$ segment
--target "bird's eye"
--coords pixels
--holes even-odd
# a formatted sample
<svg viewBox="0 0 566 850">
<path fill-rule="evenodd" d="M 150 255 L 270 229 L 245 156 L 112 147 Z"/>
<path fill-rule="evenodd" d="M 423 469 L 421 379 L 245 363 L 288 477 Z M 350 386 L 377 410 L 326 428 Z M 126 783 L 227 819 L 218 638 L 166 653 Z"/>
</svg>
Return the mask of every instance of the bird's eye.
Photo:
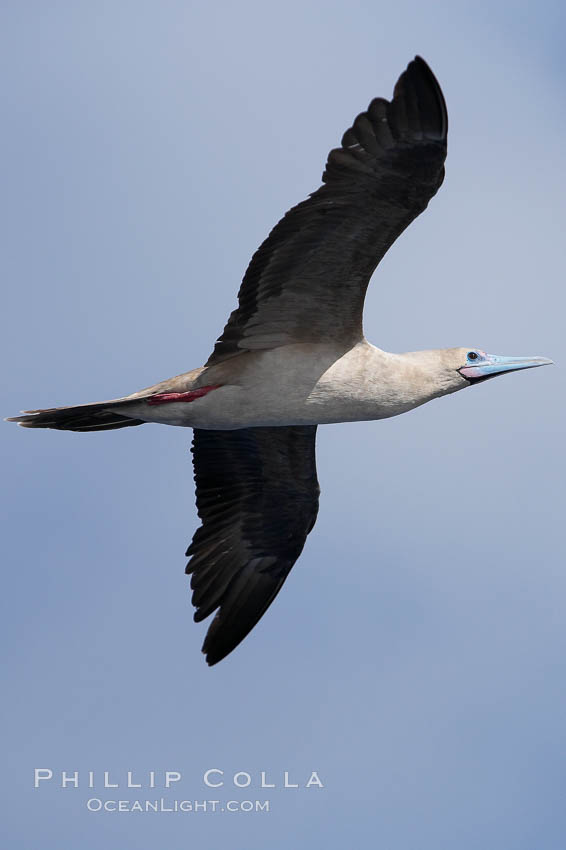
<svg viewBox="0 0 566 850">
<path fill-rule="evenodd" d="M 478 353 L 474 351 L 470 351 L 467 355 L 467 359 L 471 361 L 475 361 L 479 357 Z"/>
</svg>

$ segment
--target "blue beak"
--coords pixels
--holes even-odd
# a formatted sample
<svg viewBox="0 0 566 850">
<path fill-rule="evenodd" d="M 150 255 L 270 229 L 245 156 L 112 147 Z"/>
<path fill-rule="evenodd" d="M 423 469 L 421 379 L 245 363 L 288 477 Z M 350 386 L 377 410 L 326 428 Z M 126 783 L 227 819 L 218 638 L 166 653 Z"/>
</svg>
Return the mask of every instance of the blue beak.
<svg viewBox="0 0 566 850">
<path fill-rule="evenodd" d="M 474 383 L 506 373 L 540 366 L 553 364 L 552 360 L 542 357 L 510 357 L 486 354 L 482 358 L 459 369 L 460 374 L 472 383 Z"/>
</svg>

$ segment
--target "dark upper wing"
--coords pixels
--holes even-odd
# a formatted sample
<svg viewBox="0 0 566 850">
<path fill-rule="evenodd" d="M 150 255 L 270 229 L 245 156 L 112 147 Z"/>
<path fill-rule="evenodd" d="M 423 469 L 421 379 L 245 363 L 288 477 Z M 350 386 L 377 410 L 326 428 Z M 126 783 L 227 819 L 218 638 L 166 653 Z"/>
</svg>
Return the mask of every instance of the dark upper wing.
<svg viewBox="0 0 566 850">
<path fill-rule="evenodd" d="M 427 64 L 417 56 L 397 81 L 392 102 L 374 98 L 367 111 L 359 115 L 343 136 L 341 148 L 331 150 L 322 179 L 324 185 L 285 215 L 251 259 L 239 292 L 239 306 L 232 314 L 206 365 L 211 365 L 246 350 L 263 349 L 296 342 L 342 341 L 353 344 L 362 337 L 363 302 L 369 279 L 386 251 L 412 220 L 422 212 L 443 181 L 446 152 L 447 114 L 442 91 Z"/>
<path fill-rule="evenodd" d="M 317 517 L 319 489 L 316 473 L 315 454 L 316 426 L 298 427 L 270 427 L 233 430 L 194 430 L 193 449 L 197 509 L 202 523 L 186 553 L 192 556 L 185 571 L 192 574 L 193 603 L 196 608 L 194 618 L 198 623 L 219 608 L 206 636 L 203 650 L 210 665 L 220 661 L 238 645 L 256 624 L 275 597 L 300 553 Z"/>
</svg>

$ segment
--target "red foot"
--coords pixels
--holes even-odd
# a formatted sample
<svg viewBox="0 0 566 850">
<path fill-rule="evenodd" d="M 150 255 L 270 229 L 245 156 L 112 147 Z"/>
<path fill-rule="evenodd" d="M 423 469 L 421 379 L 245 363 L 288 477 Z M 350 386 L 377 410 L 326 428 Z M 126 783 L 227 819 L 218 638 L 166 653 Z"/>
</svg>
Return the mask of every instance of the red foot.
<svg viewBox="0 0 566 850">
<path fill-rule="evenodd" d="M 188 392 L 180 393 L 164 393 L 156 394 L 147 399 L 148 405 L 155 405 L 176 402 L 191 402 L 206 395 L 207 393 L 220 387 L 222 385 L 208 385 Z"/>
</svg>

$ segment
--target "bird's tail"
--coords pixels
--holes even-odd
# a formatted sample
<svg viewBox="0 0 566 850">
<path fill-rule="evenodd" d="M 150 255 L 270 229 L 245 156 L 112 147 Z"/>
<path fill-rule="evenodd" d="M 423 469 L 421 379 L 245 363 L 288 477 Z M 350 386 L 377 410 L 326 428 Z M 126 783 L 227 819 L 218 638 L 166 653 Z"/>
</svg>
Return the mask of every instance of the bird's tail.
<svg viewBox="0 0 566 850">
<path fill-rule="evenodd" d="M 62 430 L 81 431 L 91 431 L 108 430 L 144 424 L 143 420 L 128 416 L 127 412 L 132 403 L 131 399 L 116 399 L 111 401 L 56 408 L 24 411 L 18 416 L 9 418 L 5 421 L 16 422 L 21 426 L 27 428 L 48 428 Z"/>
</svg>

